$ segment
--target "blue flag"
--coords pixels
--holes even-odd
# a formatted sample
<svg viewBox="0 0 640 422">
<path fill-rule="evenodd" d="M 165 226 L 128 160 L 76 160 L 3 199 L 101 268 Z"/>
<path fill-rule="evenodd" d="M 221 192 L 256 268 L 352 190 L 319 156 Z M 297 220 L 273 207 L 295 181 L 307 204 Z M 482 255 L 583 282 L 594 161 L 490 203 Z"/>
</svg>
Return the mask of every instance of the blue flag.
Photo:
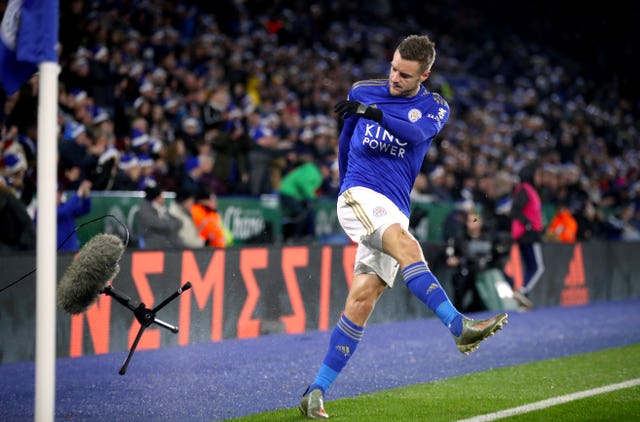
<svg viewBox="0 0 640 422">
<path fill-rule="evenodd" d="M 59 0 L 9 0 L 0 27 L 0 82 L 9 96 L 17 91 L 21 86 L 37 72 L 38 64 L 44 62 L 58 62 L 56 47 L 58 41 L 59 13 Z"/>
</svg>

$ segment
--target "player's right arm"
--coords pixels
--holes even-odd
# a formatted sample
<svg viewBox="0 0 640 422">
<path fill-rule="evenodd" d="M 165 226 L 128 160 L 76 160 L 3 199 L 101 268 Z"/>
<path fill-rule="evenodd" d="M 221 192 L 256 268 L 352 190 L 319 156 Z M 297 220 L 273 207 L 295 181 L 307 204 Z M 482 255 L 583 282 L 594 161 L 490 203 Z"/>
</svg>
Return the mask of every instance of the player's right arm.
<svg viewBox="0 0 640 422">
<path fill-rule="evenodd" d="M 358 118 L 355 116 L 344 118 L 344 123 L 339 137 L 338 150 L 338 162 L 339 166 L 340 182 L 342 182 L 346 173 L 348 164 L 348 155 L 350 147 L 350 142 L 357 123 Z"/>
</svg>

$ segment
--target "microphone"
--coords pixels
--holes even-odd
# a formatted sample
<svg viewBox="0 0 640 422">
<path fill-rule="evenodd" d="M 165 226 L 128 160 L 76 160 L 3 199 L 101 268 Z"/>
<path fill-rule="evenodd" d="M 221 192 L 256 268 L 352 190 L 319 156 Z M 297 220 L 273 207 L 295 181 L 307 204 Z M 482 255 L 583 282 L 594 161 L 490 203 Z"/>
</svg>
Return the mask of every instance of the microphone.
<svg viewBox="0 0 640 422">
<path fill-rule="evenodd" d="M 104 233 L 93 237 L 81 248 L 76 258 L 64 273 L 57 289 L 57 302 L 64 311 L 70 314 L 79 314 L 85 311 L 95 302 L 106 286 L 120 271 L 119 261 L 125 249 L 124 243 L 118 236 Z"/>
</svg>

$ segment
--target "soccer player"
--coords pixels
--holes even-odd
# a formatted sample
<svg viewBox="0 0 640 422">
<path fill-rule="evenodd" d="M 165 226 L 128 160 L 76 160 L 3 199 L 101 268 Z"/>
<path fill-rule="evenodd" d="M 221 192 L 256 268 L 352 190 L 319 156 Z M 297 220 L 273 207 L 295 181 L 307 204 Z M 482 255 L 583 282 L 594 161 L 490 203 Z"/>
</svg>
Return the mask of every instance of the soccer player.
<svg viewBox="0 0 640 422">
<path fill-rule="evenodd" d="M 429 76 L 435 57 L 435 45 L 428 36 L 409 35 L 399 44 L 393 55 L 387 79 L 364 80 L 353 84 L 347 99 L 336 103 L 335 112 L 345 120 L 339 139 L 339 161 L 341 188 L 337 204 L 337 213 L 341 226 L 352 240 L 358 244 L 353 279 L 344 310 L 331 334 L 328 351 L 312 383 L 304 393 L 299 407 L 303 415 L 311 419 L 328 419 L 323 403 L 324 395 L 353 355 L 363 335 L 365 325 L 376 303 L 387 287 L 392 288 L 399 269 L 405 285 L 450 329 L 459 351 L 466 354 L 475 350 L 480 342 L 500 329 L 508 321 L 505 312 L 484 320 L 476 320 L 465 317 L 454 307 L 426 262 L 420 244 L 408 231 L 410 208 L 410 192 L 430 144 L 449 118 L 449 105 L 440 95 L 428 91 L 422 84 Z"/>
</svg>

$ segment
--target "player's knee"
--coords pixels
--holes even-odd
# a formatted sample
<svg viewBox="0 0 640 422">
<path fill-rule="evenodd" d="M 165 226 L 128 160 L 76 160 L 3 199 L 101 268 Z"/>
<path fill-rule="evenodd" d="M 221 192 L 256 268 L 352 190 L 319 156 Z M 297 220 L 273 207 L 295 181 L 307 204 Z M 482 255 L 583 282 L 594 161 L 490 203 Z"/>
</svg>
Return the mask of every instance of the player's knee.
<svg viewBox="0 0 640 422">
<path fill-rule="evenodd" d="M 401 244 L 400 248 L 401 254 L 401 259 L 399 260 L 409 264 L 420 261 L 424 261 L 424 257 L 421 245 L 414 237 L 405 236 L 401 240 Z"/>
<path fill-rule="evenodd" d="M 396 227 L 392 226 L 383 239 L 383 250 L 398 260 L 401 264 L 405 261 L 409 263 L 415 262 L 423 258 L 422 250 L 421 246 L 415 237 L 408 231 L 398 226 Z"/>
</svg>

